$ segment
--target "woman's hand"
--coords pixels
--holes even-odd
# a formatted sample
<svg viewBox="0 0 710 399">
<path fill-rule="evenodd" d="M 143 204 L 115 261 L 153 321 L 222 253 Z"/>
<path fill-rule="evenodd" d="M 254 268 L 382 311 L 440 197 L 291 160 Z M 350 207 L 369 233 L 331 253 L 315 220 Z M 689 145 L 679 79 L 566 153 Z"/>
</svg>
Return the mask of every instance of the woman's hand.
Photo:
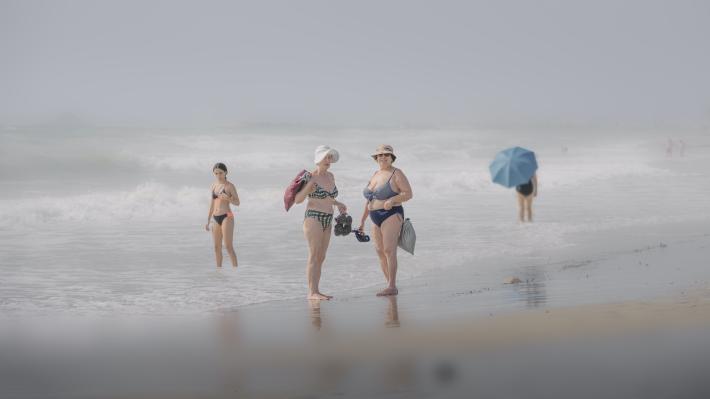
<svg viewBox="0 0 710 399">
<path fill-rule="evenodd" d="M 229 201 L 231 199 L 231 195 L 230 195 L 226 193 L 221 193 L 218 197 L 219 199 Z"/>
<path fill-rule="evenodd" d="M 314 180 L 310 180 L 306 182 L 306 184 L 299 191 L 299 193 L 303 192 L 306 195 L 311 194 L 314 190 L 315 192 L 315 184 L 316 184 Z"/>
<path fill-rule="evenodd" d="M 390 210 L 393 206 L 393 201 L 390 199 L 389 199 L 384 202 L 383 207 L 386 210 Z"/>
<path fill-rule="evenodd" d="M 295 199 L 295 203 L 298 204 L 302 203 L 306 198 L 309 194 L 313 192 L 315 188 L 315 181 L 313 180 L 309 180 L 296 194 Z"/>
<path fill-rule="evenodd" d="M 207 222 L 206 226 L 205 224 L 205 229 L 206 231 L 210 231 L 210 222 Z"/>
<path fill-rule="evenodd" d="M 361 223 L 357 230 L 361 233 L 364 233 L 364 223 Z"/>
<path fill-rule="evenodd" d="M 336 205 L 338 209 L 341 214 L 346 213 L 347 213 L 347 208 L 345 204 L 340 202 L 336 202 L 335 206 Z"/>
</svg>

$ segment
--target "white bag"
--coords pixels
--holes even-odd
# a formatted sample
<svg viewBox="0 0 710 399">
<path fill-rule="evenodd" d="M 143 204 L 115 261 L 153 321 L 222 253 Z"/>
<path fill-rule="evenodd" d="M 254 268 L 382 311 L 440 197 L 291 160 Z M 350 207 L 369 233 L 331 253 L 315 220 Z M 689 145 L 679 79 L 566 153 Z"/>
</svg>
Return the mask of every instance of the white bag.
<svg viewBox="0 0 710 399">
<path fill-rule="evenodd" d="M 398 246 L 407 252 L 413 255 L 416 241 L 416 234 L 412 224 L 409 218 L 406 218 L 403 223 L 402 226 L 399 239 Z"/>
</svg>

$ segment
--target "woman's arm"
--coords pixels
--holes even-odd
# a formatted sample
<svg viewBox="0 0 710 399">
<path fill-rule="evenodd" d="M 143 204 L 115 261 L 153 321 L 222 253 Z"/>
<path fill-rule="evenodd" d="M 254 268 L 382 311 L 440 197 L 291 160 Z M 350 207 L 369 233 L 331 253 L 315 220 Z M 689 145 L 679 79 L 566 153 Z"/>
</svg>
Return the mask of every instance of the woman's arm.
<svg viewBox="0 0 710 399">
<path fill-rule="evenodd" d="M 336 200 L 334 199 L 336 198 L 332 198 L 333 202 L 333 205 L 337 207 L 340 213 L 347 213 L 347 208 L 345 204 Z M 329 176 L 332 178 L 333 182 L 333 187 L 337 187 L 334 175 L 330 172 L 328 172 Z"/>
<path fill-rule="evenodd" d="M 337 207 L 340 213 L 347 213 L 347 207 L 345 204 L 334 199 L 333 200 L 333 205 Z"/>
<path fill-rule="evenodd" d="M 413 194 L 411 186 L 406 176 L 402 171 L 398 169 L 399 173 L 395 173 L 393 179 L 399 191 L 399 194 L 387 200 L 386 202 L 390 202 L 390 205 L 396 203 L 402 203 L 409 200 L 413 198 Z"/>
<path fill-rule="evenodd" d="M 362 231 L 360 232 L 364 231 L 364 228 L 365 222 L 369 214 L 369 200 L 366 200 L 363 214 L 361 218 L 361 222 L 358 230 Z"/>
<path fill-rule="evenodd" d="M 233 184 L 230 184 L 229 188 L 228 186 L 228 191 L 231 191 L 230 195 L 229 202 L 235 206 L 239 206 L 240 205 L 240 201 L 236 188 Z"/>
<path fill-rule="evenodd" d="M 207 225 L 206 223 L 205 228 L 208 232 L 209 230 L 210 223 L 214 209 L 214 200 L 212 194 L 213 194 L 212 187 L 210 190 L 210 206 L 209 208 L 207 220 Z"/>
<path fill-rule="evenodd" d="M 303 202 L 307 196 L 309 194 L 314 191 L 315 187 L 315 182 L 311 179 L 312 180 L 308 181 L 300 191 L 298 191 L 295 197 L 295 204 L 299 204 Z"/>
</svg>

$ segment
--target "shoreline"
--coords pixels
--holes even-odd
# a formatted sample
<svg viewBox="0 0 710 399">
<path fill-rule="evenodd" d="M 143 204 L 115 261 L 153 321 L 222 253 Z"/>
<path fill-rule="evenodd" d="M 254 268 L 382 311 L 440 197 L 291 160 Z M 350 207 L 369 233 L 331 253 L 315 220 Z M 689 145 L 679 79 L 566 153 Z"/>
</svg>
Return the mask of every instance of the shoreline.
<svg viewBox="0 0 710 399">
<path fill-rule="evenodd" d="M 266 302 L 187 316 L 75 317 L 17 319 L 0 327 L 0 351 L 6 355 L 0 369 L 0 385 L 7 396 L 68 398 L 89 397 L 153 398 L 170 397 L 337 397 L 352 398 L 471 397 L 472 393 L 486 397 L 611 398 L 643 397 L 648 398 L 682 397 L 705 398 L 710 389 L 706 376 L 710 367 L 710 274 L 705 268 L 710 239 L 703 225 L 679 226 L 685 234 L 663 227 L 617 245 L 625 249 L 620 252 L 601 241 L 589 243 L 585 251 L 573 247 L 569 252 L 585 256 L 531 257 L 531 264 L 519 259 L 502 266 L 493 263 L 478 271 L 465 264 L 402 281 L 397 297 L 376 297 L 374 288 L 353 289 L 331 301 L 312 302 L 303 298 Z M 514 272 L 523 278 L 519 284 L 505 284 L 504 278 Z M 674 238 L 653 245 L 658 234 Z"/>
<path fill-rule="evenodd" d="M 634 300 L 648 300 L 669 296 L 702 286 L 710 287 L 710 273 L 706 273 L 702 267 L 703 258 L 710 244 L 710 229 L 702 222 L 679 222 L 654 225 L 644 230 L 637 225 L 593 234 L 580 233 L 576 241 L 585 241 L 584 248 L 578 245 L 553 251 L 533 253 L 525 257 L 488 257 L 480 259 L 473 267 L 469 261 L 433 270 L 399 281 L 400 292 L 397 298 L 419 302 L 418 295 L 444 304 L 453 298 L 468 296 L 485 299 L 474 306 L 485 306 L 496 310 L 513 311 L 525 309 L 596 304 Z M 285 298 L 218 309 L 210 313 L 256 311 L 300 308 L 309 301 L 304 297 Z M 355 301 L 371 302 L 380 299 L 374 296 L 382 282 L 334 293 L 335 298 L 321 303 L 331 307 Z M 552 288 L 568 292 L 577 289 L 584 289 L 584 295 L 553 295 L 543 291 Z M 673 273 L 666 273 L 663 262 L 687 262 L 683 270 L 675 268 Z M 599 286 L 607 285 L 608 294 L 592 291 L 590 284 L 595 282 Z M 517 284 L 508 284 L 513 276 L 522 280 Z M 402 254 L 402 267 L 406 268 L 407 254 Z M 323 282 L 327 285 L 327 274 L 333 270 L 326 270 Z"/>
</svg>

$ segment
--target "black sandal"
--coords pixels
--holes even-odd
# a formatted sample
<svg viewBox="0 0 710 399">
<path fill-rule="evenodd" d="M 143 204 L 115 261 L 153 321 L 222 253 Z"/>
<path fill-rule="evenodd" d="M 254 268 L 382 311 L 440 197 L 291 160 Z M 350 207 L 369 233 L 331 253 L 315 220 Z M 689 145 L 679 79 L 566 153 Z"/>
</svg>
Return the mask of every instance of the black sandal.
<svg viewBox="0 0 710 399">
<path fill-rule="evenodd" d="M 343 223 L 342 230 L 342 235 L 345 236 L 350 234 L 352 230 L 352 218 L 351 216 L 346 214 L 345 219 Z"/>
<path fill-rule="evenodd" d="M 368 242 L 370 241 L 370 237 L 363 232 L 362 232 L 359 230 L 352 230 L 352 231 L 355 235 L 356 239 L 360 242 Z"/>
<path fill-rule="evenodd" d="M 336 223 L 334 226 L 334 232 L 336 236 L 345 235 L 350 234 L 350 226 L 352 219 L 351 217 L 344 213 L 335 218 Z M 349 218 L 350 224 L 347 223 Z"/>
</svg>

